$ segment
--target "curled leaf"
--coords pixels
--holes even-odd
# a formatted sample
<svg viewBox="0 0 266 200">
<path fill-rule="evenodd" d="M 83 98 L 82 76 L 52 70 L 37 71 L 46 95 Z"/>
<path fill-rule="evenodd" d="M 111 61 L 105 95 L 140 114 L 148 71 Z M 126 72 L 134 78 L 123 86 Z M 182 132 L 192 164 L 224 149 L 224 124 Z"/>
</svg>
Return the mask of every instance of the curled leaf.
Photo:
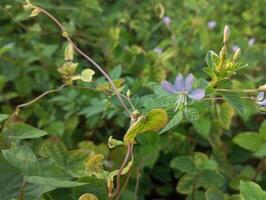
<svg viewBox="0 0 266 200">
<path fill-rule="evenodd" d="M 111 135 L 108 140 L 108 147 L 111 149 L 117 147 L 115 146 L 120 146 L 124 145 L 124 142 L 116 139 L 113 139 L 113 137 Z"/>
<path fill-rule="evenodd" d="M 81 76 L 82 81 L 87 82 L 91 82 L 92 78 L 92 76 L 96 73 L 92 70 L 90 69 L 86 69 L 82 71 Z"/>
<path fill-rule="evenodd" d="M 124 142 L 127 143 L 125 144 L 134 143 L 134 140 L 137 135 L 145 132 L 154 131 L 158 131 L 164 127 L 167 123 L 168 121 L 168 117 L 167 112 L 163 109 L 153 109 L 145 116 L 140 116 L 136 122 L 130 127 L 124 137 Z"/>
<path fill-rule="evenodd" d="M 95 73 L 94 71 L 90 69 L 85 69 L 87 70 L 83 70 L 81 74 L 81 75 L 74 76 L 73 75 L 72 80 L 81 80 L 85 82 L 91 82 L 92 78 L 92 77 Z"/>
</svg>

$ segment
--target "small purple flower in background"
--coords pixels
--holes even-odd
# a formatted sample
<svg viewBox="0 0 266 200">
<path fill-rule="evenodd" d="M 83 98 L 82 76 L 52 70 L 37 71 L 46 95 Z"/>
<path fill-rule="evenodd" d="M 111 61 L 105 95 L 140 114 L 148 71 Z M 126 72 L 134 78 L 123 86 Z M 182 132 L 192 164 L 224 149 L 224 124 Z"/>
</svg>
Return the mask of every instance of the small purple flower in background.
<svg viewBox="0 0 266 200">
<path fill-rule="evenodd" d="M 235 52 L 239 49 L 239 46 L 235 45 L 232 46 L 232 51 Z"/>
<path fill-rule="evenodd" d="M 195 89 L 192 89 L 194 80 L 194 78 L 193 74 L 190 74 L 185 78 L 180 74 L 176 76 L 176 77 L 174 85 L 167 81 L 166 80 L 162 81 L 161 85 L 164 90 L 169 93 L 173 94 L 177 94 L 177 98 L 176 105 L 177 105 L 175 111 L 177 111 L 177 110 L 181 104 L 185 104 L 185 107 L 187 104 L 187 99 L 188 97 L 193 100 L 200 100 L 204 98 L 205 94 L 205 93 L 204 89 L 199 88 Z"/>
<path fill-rule="evenodd" d="M 162 54 L 163 51 L 162 48 L 156 47 L 153 51 L 157 53 L 158 54 Z"/>
<path fill-rule="evenodd" d="M 217 24 L 216 21 L 212 20 L 210 21 L 208 21 L 207 24 L 209 29 L 214 29 L 215 28 Z"/>
<path fill-rule="evenodd" d="M 257 38 L 253 37 L 249 39 L 248 42 L 248 46 L 251 47 L 253 46 L 256 40 L 256 39 Z"/>
<path fill-rule="evenodd" d="M 164 16 L 162 20 L 163 20 L 163 22 L 166 26 L 170 26 L 171 22 L 171 18 L 168 16 Z"/>
<path fill-rule="evenodd" d="M 259 92 L 259 94 L 258 94 L 256 103 L 260 106 L 266 108 L 266 103 L 265 92 Z"/>
</svg>

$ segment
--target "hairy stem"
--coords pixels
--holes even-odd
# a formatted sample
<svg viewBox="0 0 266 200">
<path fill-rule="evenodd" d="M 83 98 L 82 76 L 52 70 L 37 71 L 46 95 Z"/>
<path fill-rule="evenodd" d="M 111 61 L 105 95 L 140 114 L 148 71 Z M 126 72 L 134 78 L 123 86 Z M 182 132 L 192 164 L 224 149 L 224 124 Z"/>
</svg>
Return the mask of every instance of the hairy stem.
<svg viewBox="0 0 266 200">
<path fill-rule="evenodd" d="M 124 102 L 120 95 L 120 93 L 116 87 L 114 83 L 110 77 L 103 69 L 100 65 L 99 65 L 91 58 L 78 47 L 76 45 L 72 40 L 64 27 L 53 15 L 41 7 L 35 6 L 34 7 L 51 19 L 60 29 L 62 33 L 62 34 L 73 47 L 77 53 L 78 53 L 91 63 L 100 71 L 110 84 L 112 87 L 117 97 L 125 111 L 127 112 L 131 119 L 132 119 L 132 115 L 130 111 Z"/>
</svg>

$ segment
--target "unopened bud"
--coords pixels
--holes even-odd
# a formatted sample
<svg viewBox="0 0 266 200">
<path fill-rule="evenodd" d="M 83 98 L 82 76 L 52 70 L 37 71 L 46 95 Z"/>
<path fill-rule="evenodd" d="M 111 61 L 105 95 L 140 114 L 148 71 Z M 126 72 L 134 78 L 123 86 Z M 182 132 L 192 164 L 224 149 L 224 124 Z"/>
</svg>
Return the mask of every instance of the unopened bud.
<svg viewBox="0 0 266 200">
<path fill-rule="evenodd" d="M 124 145 L 124 142 L 116 139 L 113 139 L 111 135 L 108 140 L 108 147 L 111 149 L 117 147 L 115 146 L 120 146 Z"/>
<path fill-rule="evenodd" d="M 129 99 L 131 95 L 131 91 L 129 90 L 128 89 L 126 94 Z"/>
<path fill-rule="evenodd" d="M 32 12 L 30 16 L 30 17 L 34 17 L 38 15 L 41 11 L 39 8 L 35 8 Z"/>
<path fill-rule="evenodd" d="M 229 42 L 230 30 L 228 25 L 227 24 L 224 28 L 223 44 L 224 43 L 225 44 Z"/>
<path fill-rule="evenodd" d="M 74 49 L 72 44 L 70 43 L 69 42 L 65 50 L 65 60 L 68 61 L 73 61 L 74 55 Z"/>
<path fill-rule="evenodd" d="M 241 53 L 241 49 L 239 47 L 235 52 L 233 56 L 233 62 L 234 62 L 239 58 Z"/>
<path fill-rule="evenodd" d="M 222 61 L 224 61 L 226 57 L 226 50 L 227 52 L 226 47 L 222 47 L 222 48 L 219 54 L 221 62 Z"/>
</svg>

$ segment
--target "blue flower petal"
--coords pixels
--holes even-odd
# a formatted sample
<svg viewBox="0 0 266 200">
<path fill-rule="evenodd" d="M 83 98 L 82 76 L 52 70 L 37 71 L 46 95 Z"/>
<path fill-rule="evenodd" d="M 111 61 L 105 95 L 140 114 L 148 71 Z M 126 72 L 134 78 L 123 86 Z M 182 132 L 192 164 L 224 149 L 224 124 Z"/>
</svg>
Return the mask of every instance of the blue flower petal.
<svg viewBox="0 0 266 200">
<path fill-rule="evenodd" d="M 178 74 L 176 77 L 175 81 L 175 85 L 174 86 L 176 90 L 177 91 L 181 91 L 185 90 L 185 82 L 181 74 Z"/>
<path fill-rule="evenodd" d="M 192 90 L 190 94 L 189 95 L 190 98 L 194 100 L 202 100 L 200 99 L 204 98 L 205 95 L 205 91 L 204 90 L 199 88 L 200 89 L 196 89 Z"/>
<path fill-rule="evenodd" d="M 164 90 L 169 93 L 176 93 L 176 91 L 174 87 L 170 82 L 166 81 L 162 81 L 161 85 Z"/>
<path fill-rule="evenodd" d="M 265 99 L 262 101 L 256 102 L 261 106 L 266 107 L 266 99 Z"/>
<path fill-rule="evenodd" d="M 190 73 L 186 78 L 185 81 L 185 90 L 189 92 L 192 90 L 193 82 L 194 82 L 194 78 L 193 74 Z"/>
<path fill-rule="evenodd" d="M 264 92 L 259 92 L 258 97 L 257 95 L 257 100 L 260 101 L 262 101 L 264 98 Z"/>
</svg>

